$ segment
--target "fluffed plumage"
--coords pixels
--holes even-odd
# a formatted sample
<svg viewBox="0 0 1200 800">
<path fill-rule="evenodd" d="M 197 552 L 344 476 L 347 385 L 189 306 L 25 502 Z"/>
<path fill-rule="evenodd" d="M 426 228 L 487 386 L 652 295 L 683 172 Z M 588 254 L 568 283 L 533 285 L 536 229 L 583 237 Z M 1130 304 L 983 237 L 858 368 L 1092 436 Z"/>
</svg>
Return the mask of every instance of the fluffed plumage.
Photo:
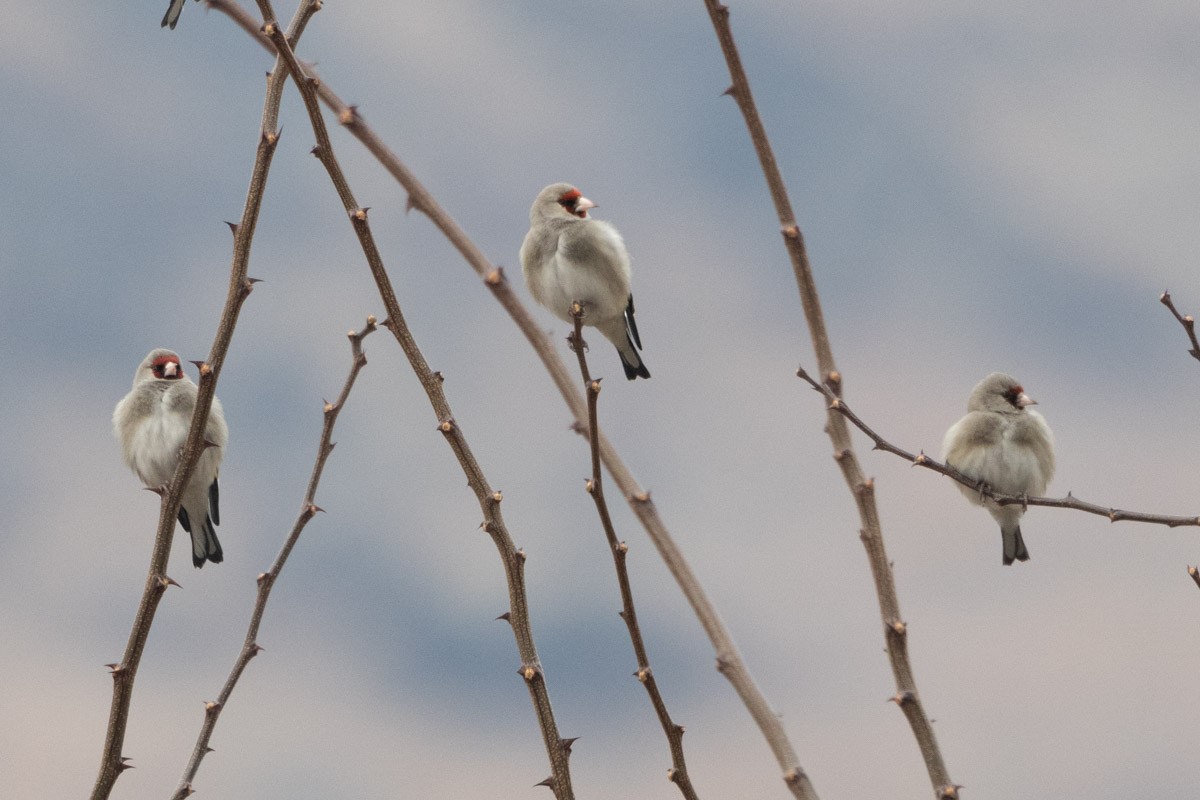
<svg viewBox="0 0 1200 800">
<path fill-rule="evenodd" d="M 1042 496 L 1055 470 L 1054 441 L 1053 434 L 1042 416 L 1027 407 L 1036 404 L 1013 377 L 1001 373 L 992 373 L 974 387 L 968 403 L 968 413 L 947 431 L 943 446 L 943 460 L 964 474 L 1003 494 L 1034 496 Z M 1026 508 L 1019 504 L 999 505 L 982 499 L 978 490 L 958 484 L 959 488 L 970 502 L 984 505 L 1000 525 L 1003 539 L 1003 564 L 1011 565 L 1014 560 L 1027 561 L 1029 557 L 1019 525 Z"/>
<path fill-rule="evenodd" d="M 158 490 L 168 485 L 174 475 L 196 403 L 198 388 L 183 372 L 178 354 L 160 347 L 150 352 L 135 371 L 132 390 L 116 406 L 113 416 L 114 433 L 122 445 L 124 460 L 148 488 Z M 213 445 L 204 450 L 183 493 L 178 519 L 191 536 L 193 564 L 199 569 L 205 561 L 222 562 L 223 553 L 215 532 L 219 519 L 218 471 L 229 435 L 220 401 L 214 397 L 205 429 L 205 440 Z"/>
<path fill-rule="evenodd" d="M 520 256 L 525 281 L 534 299 L 564 321 L 574 324 L 569 310 L 573 301 L 579 301 L 585 310 L 584 324 L 596 328 L 617 348 L 627 379 L 649 378 L 650 374 L 640 355 L 641 344 L 635 320 L 631 284 L 630 259 L 621 235 L 610 223 L 588 217 L 588 210 L 596 206 L 575 187 L 566 183 L 557 183 L 546 187 L 539 193 L 530 210 L 530 229 L 523 241 Z"/>
</svg>

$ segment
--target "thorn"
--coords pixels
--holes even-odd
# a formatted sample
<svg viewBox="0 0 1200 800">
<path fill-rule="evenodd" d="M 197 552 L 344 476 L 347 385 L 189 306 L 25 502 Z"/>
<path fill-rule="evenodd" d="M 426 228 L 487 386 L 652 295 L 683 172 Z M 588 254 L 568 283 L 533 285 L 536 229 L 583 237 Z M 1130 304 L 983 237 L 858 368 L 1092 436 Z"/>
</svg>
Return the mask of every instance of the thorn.
<svg viewBox="0 0 1200 800">
<path fill-rule="evenodd" d="M 922 450 L 913 461 L 913 466 L 923 465 L 927 464 L 929 460 Z"/>
<path fill-rule="evenodd" d="M 168 587 L 173 585 L 177 587 L 182 588 L 180 584 L 168 576 L 163 575 L 158 578 L 159 585 L 165 590 Z"/>
<path fill-rule="evenodd" d="M 534 784 L 534 788 L 542 786 L 550 788 L 553 790 L 554 786 L 554 781 L 553 776 L 551 776 L 538 783 Z"/>
<path fill-rule="evenodd" d="M 417 208 L 417 205 L 411 193 L 406 197 L 405 212 L 406 215 L 410 213 L 413 209 Z"/>
<path fill-rule="evenodd" d="M 266 649 L 260 645 L 257 642 L 252 645 L 251 650 L 251 657 L 255 656 L 259 653 L 264 651 Z"/>
<path fill-rule="evenodd" d="M 309 154 L 315 157 L 320 158 L 322 153 L 322 147 L 318 144 L 312 147 Z"/>
<path fill-rule="evenodd" d="M 1171 298 L 1169 290 L 1164 290 L 1160 296 L 1160 302 L 1166 305 L 1171 302 Z"/>
<path fill-rule="evenodd" d="M 124 667 L 119 663 L 110 663 L 102 665 L 110 669 L 111 674 L 115 675 L 123 671 Z"/>
<path fill-rule="evenodd" d="M 728 661 L 722 657 L 718 656 L 716 660 L 716 668 L 719 673 L 724 674 L 729 667 Z"/>
<path fill-rule="evenodd" d="M 444 375 L 439 371 L 435 371 L 433 374 L 436 379 L 438 380 L 439 384 L 444 383 L 445 379 Z"/>
<path fill-rule="evenodd" d="M 120 762 L 117 766 L 118 771 L 122 772 L 125 770 L 135 768 L 133 764 L 127 763 L 132 759 L 128 757 L 120 756 Z"/>
<path fill-rule="evenodd" d="M 229 221 L 225 221 L 225 224 L 230 228 L 232 235 L 236 236 L 239 227 L 237 223 Z"/>
<path fill-rule="evenodd" d="M 317 513 L 325 513 L 324 509 L 314 504 L 310 503 L 306 508 L 306 511 L 310 514 L 314 515 Z"/>
<path fill-rule="evenodd" d="M 506 611 L 500 615 L 495 618 L 495 621 L 503 621 L 511 623 L 511 612 Z"/>
<path fill-rule="evenodd" d="M 269 577 L 269 573 L 265 572 L 260 572 L 256 577 L 256 583 L 261 586 Z"/>
<path fill-rule="evenodd" d="M 193 795 L 195 791 L 190 783 L 185 783 L 182 788 L 184 798 Z"/>
<path fill-rule="evenodd" d="M 189 362 L 196 366 L 199 371 L 199 373 L 202 378 L 212 374 L 212 367 L 205 361 L 200 361 L 194 360 Z"/>
<path fill-rule="evenodd" d="M 336 407 L 335 404 L 331 403 L 327 400 L 323 400 L 323 414 L 329 414 L 334 411 Z"/>
<path fill-rule="evenodd" d="M 735 96 L 736 92 L 736 87 L 732 84 L 722 92 L 721 91 L 721 96 Z"/>
<path fill-rule="evenodd" d="M 525 552 L 523 548 L 517 550 L 514 555 L 519 562 L 523 562 L 526 561 L 527 557 Z"/>
<path fill-rule="evenodd" d="M 560 744 L 568 754 L 571 753 L 573 745 L 581 737 L 560 738 Z"/>
<path fill-rule="evenodd" d="M 213 748 L 206 746 L 205 751 L 207 753 L 212 753 L 217 751 Z"/>
<path fill-rule="evenodd" d="M 594 394 L 599 394 L 601 387 L 601 382 L 602 378 L 597 378 L 589 383 L 589 390 Z"/>
<path fill-rule="evenodd" d="M 369 207 L 361 207 L 351 211 L 350 215 L 353 220 L 360 221 L 366 221 L 368 217 Z"/>
<path fill-rule="evenodd" d="M 905 704 L 913 702 L 915 698 L 914 694 L 910 691 L 903 691 L 895 695 L 888 699 L 888 702 L 895 702 L 898 706 L 902 706 Z"/>
</svg>

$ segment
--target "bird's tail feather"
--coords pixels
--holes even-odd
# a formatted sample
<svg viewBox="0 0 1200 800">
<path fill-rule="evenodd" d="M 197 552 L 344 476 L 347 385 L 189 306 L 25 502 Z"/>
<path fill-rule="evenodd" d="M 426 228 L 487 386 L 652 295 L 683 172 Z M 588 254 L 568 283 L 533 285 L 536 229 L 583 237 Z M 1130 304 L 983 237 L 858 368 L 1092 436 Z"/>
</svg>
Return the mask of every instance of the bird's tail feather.
<svg viewBox="0 0 1200 800">
<path fill-rule="evenodd" d="M 649 379 L 651 376 L 649 372 L 641 358 L 639 353 L 634 349 L 633 343 L 630 339 L 628 348 L 617 348 L 619 353 L 626 377 L 631 381 L 639 377 Z"/>
<path fill-rule="evenodd" d="M 172 30 L 175 28 L 183 8 L 185 0 L 172 0 L 162 20 L 160 27 L 168 27 Z"/>
<path fill-rule="evenodd" d="M 1003 541 L 1003 565 L 1011 565 L 1014 561 L 1028 561 L 1030 557 L 1024 542 L 1019 526 L 1013 531 L 1002 531 Z"/>
</svg>

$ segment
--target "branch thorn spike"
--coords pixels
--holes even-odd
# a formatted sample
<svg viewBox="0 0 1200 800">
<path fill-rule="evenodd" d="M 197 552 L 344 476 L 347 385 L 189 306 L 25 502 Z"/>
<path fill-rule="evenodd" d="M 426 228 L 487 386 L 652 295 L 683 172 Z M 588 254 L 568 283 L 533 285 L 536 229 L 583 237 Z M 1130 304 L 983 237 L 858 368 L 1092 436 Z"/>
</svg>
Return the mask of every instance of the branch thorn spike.
<svg viewBox="0 0 1200 800">
<path fill-rule="evenodd" d="M 554 786 L 554 782 L 553 775 L 534 785 L 534 787 L 547 787 L 553 790 Z"/>
<path fill-rule="evenodd" d="M 230 229 L 232 234 L 236 237 L 239 228 L 238 224 L 234 222 L 229 221 L 225 221 L 225 223 Z"/>
<path fill-rule="evenodd" d="M 495 621 L 500 621 L 511 622 L 511 612 L 507 611 L 500 615 L 495 618 Z"/>
</svg>

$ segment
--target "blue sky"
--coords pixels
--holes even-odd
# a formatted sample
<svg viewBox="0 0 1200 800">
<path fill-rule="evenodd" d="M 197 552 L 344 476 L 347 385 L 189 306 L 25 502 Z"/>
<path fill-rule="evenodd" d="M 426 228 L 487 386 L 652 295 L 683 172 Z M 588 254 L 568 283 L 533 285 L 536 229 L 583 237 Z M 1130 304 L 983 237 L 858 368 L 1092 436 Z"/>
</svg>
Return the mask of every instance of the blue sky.
<svg viewBox="0 0 1200 800">
<path fill-rule="evenodd" d="M 807 242 L 850 405 L 900 446 L 935 453 L 977 379 L 996 369 L 1021 378 L 1058 436 L 1059 469 L 1050 491 L 1137 510 L 1195 514 L 1193 401 L 1200 371 L 1157 295 L 1169 287 L 1184 311 L 1198 311 L 1200 10 L 1194 3 L 747 2 L 732 3 L 734 30 Z M 924 796 L 930 789 L 904 717 L 884 701 L 894 690 L 853 505 L 830 458 L 820 401 L 793 373 L 814 360 L 776 221 L 702 3 L 326 3 L 299 47 L 512 279 L 532 197 L 557 179 L 578 184 L 629 244 L 649 381 L 625 383 L 611 347 L 593 343 L 592 372 L 606 376 L 601 422 L 657 505 L 735 636 L 822 797 Z M 159 2 L 108 7 L 75 1 L 8 8 L 0 35 L 0 95 L 9 119 L 0 131 L 0 404 L 14 417 L 0 463 L 0 666 L 10 678 L 0 696 L 0 773 L 13 797 L 80 797 L 95 779 L 112 685 L 102 664 L 119 658 L 144 577 L 158 505 L 121 463 L 109 419 L 142 356 L 156 345 L 204 358 L 224 299 L 231 239 L 222 221 L 239 217 L 257 136 L 267 55 L 222 15 L 189 2 L 176 31 L 159 30 Z M 369 362 L 344 414 L 317 502 L 329 512 L 311 522 L 274 594 L 254 660 L 222 719 L 196 787 L 208 797 L 529 797 L 548 770 L 508 629 L 492 620 L 506 605 L 501 568 L 461 474 L 398 347 L 383 333 L 366 340 Z M 1190 635 L 1200 598 L 1184 567 L 1199 560 L 1195 531 L 1121 525 L 1067 511 L 1031 509 L 1023 526 L 1033 561 L 1002 569 L 995 524 L 946 481 L 858 443 L 866 471 L 874 476 L 918 681 L 952 776 L 970 798 L 1179 796 L 1191 788 L 1200 641 Z M 112 796 L 134 800 L 168 796 L 245 632 L 257 573 L 268 566 L 295 518 L 316 448 L 322 400 L 336 395 L 349 362 L 344 333 L 383 308 L 320 163 L 297 94 L 290 88 L 249 274 L 263 280 L 246 304 L 218 390 L 232 431 L 222 474 L 222 565 L 194 571 L 178 535 L 170 573 L 184 586 L 164 600 L 139 675 L 125 752 L 135 760 Z M 563 734 L 581 736 L 571 763 L 580 797 L 674 798 L 666 747 L 637 681 L 602 534 L 583 486 L 588 455 L 533 353 L 470 269 L 352 137 L 335 129 L 334 144 L 373 226 L 413 332 L 435 370 L 524 550 L 535 631 Z M 713 663 L 709 643 L 628 508 L 614 503 L 653 663 L 703 797 L 786 797 L 767 747 Z M 537 317 L 561 344 L 565 326 L 539 308 Z"/>
</svg>

